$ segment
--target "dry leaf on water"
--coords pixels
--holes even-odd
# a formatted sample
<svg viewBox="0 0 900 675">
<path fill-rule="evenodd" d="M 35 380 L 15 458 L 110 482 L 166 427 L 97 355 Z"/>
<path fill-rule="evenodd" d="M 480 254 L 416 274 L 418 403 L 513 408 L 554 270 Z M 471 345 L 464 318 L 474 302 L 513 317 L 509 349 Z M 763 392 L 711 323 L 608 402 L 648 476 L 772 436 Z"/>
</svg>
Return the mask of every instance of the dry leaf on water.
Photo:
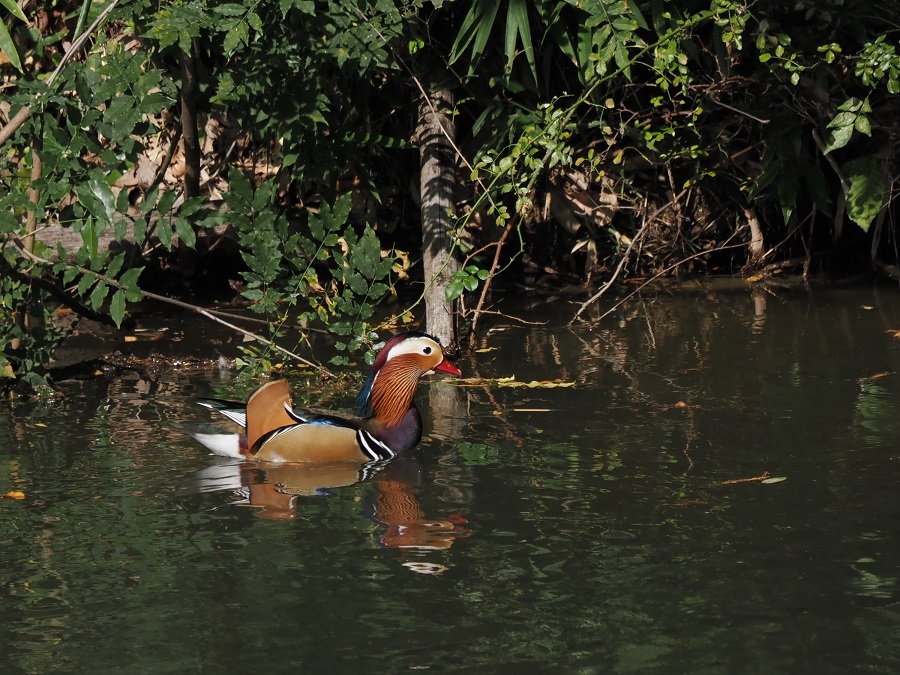
<svg viewBox="0 0 900 675">
<path fill-rule="evenodd" d="M 516 381 L 514 376 L 509 377 L 495 378 L 460 378 L 453 380 L 454 384 L 465 386 L 490 386 L 509 387 L 516 388 L 520 387 L 531 388 L 562 388 L 573 387 L 577 383 L 560 380 L 522 382 Z"/>
</svg>

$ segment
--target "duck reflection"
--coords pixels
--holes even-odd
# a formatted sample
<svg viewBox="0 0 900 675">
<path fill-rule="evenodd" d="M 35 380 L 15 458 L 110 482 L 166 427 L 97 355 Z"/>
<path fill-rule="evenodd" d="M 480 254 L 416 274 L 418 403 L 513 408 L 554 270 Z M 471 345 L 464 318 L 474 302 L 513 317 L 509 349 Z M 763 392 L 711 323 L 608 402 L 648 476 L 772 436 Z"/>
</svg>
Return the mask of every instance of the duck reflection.
<svg viewBox="0 0 900 675">
<path fill-rule="evenodd" d="M 257 508 L 256 516 L 267 519 L 292 520 L 301 515 L 302 503 L 298 497 L 328 495 L 330 490 L 360 483 L 371 487 L 363 498 L 365 514 L 383 528 L 376 539 L 385 548 L 407 550 L 447 550 L 457 539 L 470 536 L 466 518 L 461 513 L 449 513 L 438 518 L 428 517 L 419 500 L 419 494 L 424 482 L 424 473 L 419 459 L 413 455 L 401 455 L 387 462 L 320 464 L 268 464 L 259 462 L 221 465 L 208 468 L 197 474 L 200 491 L 216 491 L 226 489 L 240 489 L 246 497 L 246 505 Z"/>
</svg>

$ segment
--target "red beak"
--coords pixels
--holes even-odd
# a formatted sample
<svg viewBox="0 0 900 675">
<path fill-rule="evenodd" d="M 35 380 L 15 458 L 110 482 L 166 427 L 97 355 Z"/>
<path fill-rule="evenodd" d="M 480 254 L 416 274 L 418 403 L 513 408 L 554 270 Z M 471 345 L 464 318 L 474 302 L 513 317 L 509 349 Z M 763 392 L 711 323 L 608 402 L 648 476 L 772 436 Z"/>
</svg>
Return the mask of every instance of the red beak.
<svg viewBox="0 0 900 675">
<path fill-rule="evenodd" d="M 450 373 L 456 375 L 461 375 L 461 371 L 449 361 L 445 357 L 441 363 L 436 366 L 434 370 Z"/>
</svg>

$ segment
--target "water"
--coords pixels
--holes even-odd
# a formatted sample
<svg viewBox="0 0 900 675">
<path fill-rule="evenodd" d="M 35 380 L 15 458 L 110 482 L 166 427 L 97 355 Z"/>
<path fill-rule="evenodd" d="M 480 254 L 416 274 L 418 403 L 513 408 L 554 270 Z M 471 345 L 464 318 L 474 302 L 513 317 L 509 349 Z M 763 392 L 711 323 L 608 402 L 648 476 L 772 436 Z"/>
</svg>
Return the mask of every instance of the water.
<svg viewBox="0 0 900 675">
<path fill-rule="evenodd" d="M 468 378 L 515 377 L 541 386 L 515 388 L 440 378 L 422 385 L 419 398 L 429 435 L 415 451 L 359 484 L 353 470 L 308 474 L 238 466 L 208 455 L 177 426 L 214 419 L 192 401 L 197 395 L 230 395 L 231 375 L 207 369 L 64 383 L 64 400 L 0 410 L 0 494 L 21 489 L 25 500 L 0 499 L 0 667 L 4 673 L 378 672 L 503 673 L 820 673 L 900 671 L 900 499 L 900 373 L 900 340 L 887 331 L 900 329 L 900 291 L 884 289 L 700 293 L 635 301 L 594 327 L 559 328 L 576 308 L 562 300 L 507 310 L 546 326 L 501 321 L 459 365 Z M 331 407 L 351 407 L 353 391 L 327 399 Z"/>
</svg>

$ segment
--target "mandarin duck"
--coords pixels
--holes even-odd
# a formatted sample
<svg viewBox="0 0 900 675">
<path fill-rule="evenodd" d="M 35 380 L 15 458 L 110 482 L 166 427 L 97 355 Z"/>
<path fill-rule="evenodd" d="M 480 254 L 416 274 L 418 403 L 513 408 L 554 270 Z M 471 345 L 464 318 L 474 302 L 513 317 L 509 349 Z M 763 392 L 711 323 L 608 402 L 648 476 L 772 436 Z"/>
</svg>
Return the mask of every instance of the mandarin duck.
<svg viewBox="0 0 900 675">
<path fill-rule="evenodd" d="M 219 412 L 246 429 L 246 434 L 191 434 L 200 442 L 216 454 L 229 457 L 272 462 L 310 463 L 369 462 L 386 460 L 415 446 L 422 437 L 422 420 L 414 401 L 418 380 L 423 375 L 438 371 L 459 375 L 460 371 L 444 357 L 439 341 L 424 333 L 410 332 L 392 337 L 379 352 L 357 399 L 358 420 L 331 414 L 292 409 L 288 383 L 284 380 L 271 381 L 262 385 L 251 394 L 245 406 L 215 399 L 200 399 L 199 404 Z"/>
</svg>

